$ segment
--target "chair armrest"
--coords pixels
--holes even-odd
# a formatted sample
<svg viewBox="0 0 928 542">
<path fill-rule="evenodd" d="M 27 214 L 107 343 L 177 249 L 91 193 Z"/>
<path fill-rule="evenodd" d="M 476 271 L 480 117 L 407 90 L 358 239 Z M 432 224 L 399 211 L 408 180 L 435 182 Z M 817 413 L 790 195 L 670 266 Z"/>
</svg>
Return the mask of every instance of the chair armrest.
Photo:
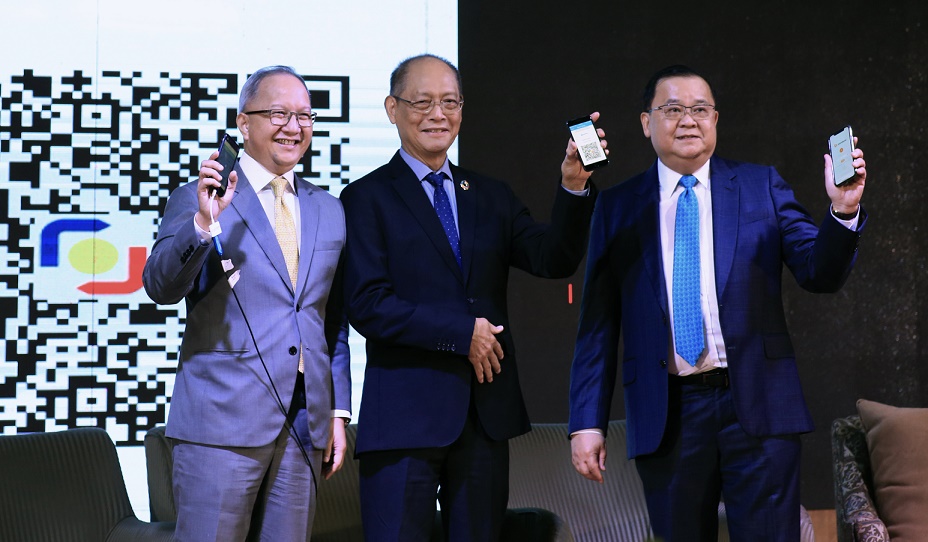
<svg viewBox="0 0 928 542">
<path fill-rule="evenodd" d="M 172 522 L 176 521 L 176 508 L 174 500 L 172 486 L 173 470 L 172 443 L 165 435 L 165 428 L 162 424 L 151 428 L 144 437 L 144 447 L 146 459 L 150 514 L 152 521 L 165 521 Z"/>
<path fill-rule="evenodd" d="M 854 538 L 853 542 L 890 542 L 890 537 L 887 529 L 884 523 L 878 518 L 873 518 L 857 517 L 851 523 L 851 527 Z"/>
<path fill-rule="evenodd" d="M 832 427 L 833 472 L 834 480 L 838 539 L 842 541 L 869 542 L 889 541 L 888 531 L 880 519 L 872 497 L 872 474 L 866 440 L 859 416 L 855 415 L 835 420 Z"/>
</svg>

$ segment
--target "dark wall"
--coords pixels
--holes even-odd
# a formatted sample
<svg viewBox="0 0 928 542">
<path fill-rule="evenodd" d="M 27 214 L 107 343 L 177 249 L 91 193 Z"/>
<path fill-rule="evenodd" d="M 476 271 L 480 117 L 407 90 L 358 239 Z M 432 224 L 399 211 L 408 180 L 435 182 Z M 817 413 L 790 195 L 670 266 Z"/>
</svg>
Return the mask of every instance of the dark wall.
<svg viewBox="0 0 928 542">
<path fill-rule="evenodd" d="M 900 406 L 928 406 L 928 315 L 925 288 L 928 200 L 925 196 L 928 51 L 928 5 L 921 0 L 886 3 L 855 1 L 727 3 L 725 8 L 678 2 L 623 2 L 607 0 L 560 2 L 467 0 L 460 2 L 460 60 L 466 103 L 460 141 L 460 164 L 509 181 L 536 216 L 546 220 L 567 138 L 565 120 L 596 110 L 603 113 L 599 125 L 607 131 L 612 164 L 593 177 L 600 188 L 609 187 L 648 167 L 655 158 L 649 141 L 642 136 L 639 120 L 642 87 L 653 72 L 669 64 L 684 63 L 705 74 L 714 87 L 720 114 L 718 156 L 775 165 L 816 220 L 824 218 L 828 204 L 822 170 L 827 135 L 851 123 L 868 162 L 868 184 L 863 203 L 871 215 L 862 240 L 858 264 L 844 290 L 834 295 L 811 295 L 798 288 L 788 270 L 784 276 L 787 311 L 808 402 L 818 429 L 803 438 L 803 502 L 807 508 L 833 508 L 829 430 L 833 419 L 855 413 L 855 400 L 865 398 Z M 569 280 L 547 281 L 513 272 L 510 307 L 521 363 L 522 383 L 533 422 L 567 421 L 568 382 L 582 283 L 582 268 Z M 613 418 L 625 418 L 620 385 L 614 400 Z M 568 283 L 573 285 L 575 303 L 567 305 Z"/>
</svg>

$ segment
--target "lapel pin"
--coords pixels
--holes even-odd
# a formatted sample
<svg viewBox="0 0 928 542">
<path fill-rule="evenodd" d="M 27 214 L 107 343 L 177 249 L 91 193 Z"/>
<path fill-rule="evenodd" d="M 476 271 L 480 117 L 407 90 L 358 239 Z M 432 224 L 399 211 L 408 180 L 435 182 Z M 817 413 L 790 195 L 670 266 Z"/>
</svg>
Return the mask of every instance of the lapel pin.
<svg viewBox="0 0 928 542">
<path fill-rule="evenodd" d="M 460 183 L 461 188 L 466 191 L 469 190 L 469 184 L 467 180 L 461 180 Z"/>
</svg>

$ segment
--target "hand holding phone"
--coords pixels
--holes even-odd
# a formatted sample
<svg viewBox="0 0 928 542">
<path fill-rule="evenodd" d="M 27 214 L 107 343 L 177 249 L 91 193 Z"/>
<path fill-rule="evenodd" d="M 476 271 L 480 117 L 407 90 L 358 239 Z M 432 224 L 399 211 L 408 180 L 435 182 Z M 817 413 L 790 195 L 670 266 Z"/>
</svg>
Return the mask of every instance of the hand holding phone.
<svg viewBox="0 0 928 542">
<path fill-rule="evenodd" d="M 849 125 L 833 134 L 829 138 L 829 150 L 832 161 L 834 182 L 835 186 L 839 186 L 853 179 L 855 175 L 855 169 L 853 165 L 853 158 L 850 154 L 854 151 L 853 132 Z"/>
<path fill-rule="evenodd" d="M 217 160 L 223 169 L 219 172 L 221 177 L 220 183 L 220 187 L 215 190 L 218 197 L 223 197 L 228 186 L 229 177 L 234 168 L 239 152 L 239 147 L 234 138 L 225 132 L 219 147 L 219 154 Z"/>
<path fill-rule="evenodd" d="M 585 116 L 566 122 L 571 134 L 571 136 L 578 148 L 578 153 L 584 170 L 589 171 L 606 166 L 609 162 L 606 154 L 603 148 L 595 126 L 590 116 Z"/>
</svg>

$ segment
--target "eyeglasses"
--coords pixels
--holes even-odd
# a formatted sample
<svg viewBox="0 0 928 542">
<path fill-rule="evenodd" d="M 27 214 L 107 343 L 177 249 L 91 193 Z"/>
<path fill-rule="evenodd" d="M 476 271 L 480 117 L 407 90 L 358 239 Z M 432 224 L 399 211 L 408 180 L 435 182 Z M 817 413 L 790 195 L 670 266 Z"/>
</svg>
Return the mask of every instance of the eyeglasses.
<svg viewBox="0 0 928 542">
<path fill-rule="evenodd" d="M 667 104 L 662 106 L 647 110 L 648 114 L 655 111 L 661 111 L 664 119 L 671 120 L 679 120 L 683 118 L 687 111 L 694 120 L 705 120 L 709 118 L 715 110 L 715 105 L 702 104 L 691 106 L 684 106 L 681 104 Z"/>
<path fill-rule="evenodd" d="M 391 95 L 395 99 L 403 102 L 416 111 L 420 113 L 427 114 L 433 109 L 436 104 L 439 104 L 442 110 L 446 113 L 452 113 L 461 110 L 463 106 L 463 100 L 456 100 L 448 99 L 437 101 L 426 100 L 414 101 L 407 100 L 397 96 Z"/>
<path fill-rule="evenodd" d="M 268 117 L 272 125 L 279 126 L 284 126 L 288 124 L 292 116 L 296 115 L 297 121 L 299 126 L 304 128 L 313 126 L 317 113 L 312 111 L 312 113 L 267 109 L 269 110 L 259 110 L 244 112 L 244 114 L 249 115 L 256 114 L 263 115 Z"/>
</svg>

